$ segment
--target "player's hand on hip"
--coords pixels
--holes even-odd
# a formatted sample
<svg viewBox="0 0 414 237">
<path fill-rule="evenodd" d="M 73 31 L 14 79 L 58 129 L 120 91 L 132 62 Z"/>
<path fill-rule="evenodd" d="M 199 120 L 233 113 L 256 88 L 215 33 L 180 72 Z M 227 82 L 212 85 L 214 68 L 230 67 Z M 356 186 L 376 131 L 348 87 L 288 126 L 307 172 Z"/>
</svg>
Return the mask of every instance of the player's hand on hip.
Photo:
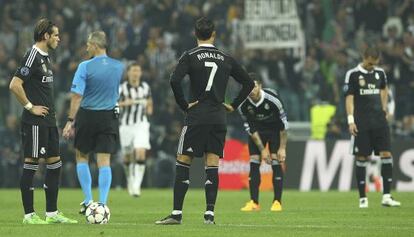
<svg viewBox="0 0 414 237">
<path fill-rule="evenodd" d="M 264 160 L 267 164 L 271 164 L 271 157 L 269 152 L 268 149 L 264 148 L 261 152 L 261 159 Z"/>
<path fill-rule="evenodd" d="M 356 136 L 357 136 L 358 131 L 357 127 L 355 123 L 351 123 L 350 125 L 349 123 L 349 131 L 351 135 Z"/>
<path fill-rule="evenodd" d="M 223 103 L 222 103 L 225 108 L 228 112 L 233 112 L 234 110 L 233 106 L 229 104 Z"/>
<path fill-rule="evenodd" d="M 189 103 L 187 109 L 187 110 L 193 107 L 197 104 L 198 104 L 199 101 L 197 99 L 197 101 Z"/>
<path fill-rule="evenodd" d="M 286 157 L 286 149 L 279 149 L 277 153 L 277 160 L 280 162 L 278 163 L 283 163 L 285 161 Z"/>
<path fill-rule="evenodd" d="M 65 139 L 69 139 L 73 137 L 74 135 L 74 131 L 73 122 L 69 121 L 68 121 L 65 126 L 63 130 L 63 133 L 62 134 Z"/>
<path fill-rule="evenodd" d="M 44 106 L 36 105 L 35 105 L 30 109 L 30 113 L 35 114 L 33 115 L 45 117 L 46 116 L 49 114 L 49 108 Z"/>
</svg>

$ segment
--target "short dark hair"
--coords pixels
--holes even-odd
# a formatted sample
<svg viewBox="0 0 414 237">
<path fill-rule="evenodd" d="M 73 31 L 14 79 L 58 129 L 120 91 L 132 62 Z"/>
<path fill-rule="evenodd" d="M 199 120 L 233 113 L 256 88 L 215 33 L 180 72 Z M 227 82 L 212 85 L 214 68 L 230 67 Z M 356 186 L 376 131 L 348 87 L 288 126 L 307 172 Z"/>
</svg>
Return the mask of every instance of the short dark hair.
<svg viewBox="0 0 414 237">
<path fill-rule="evenodd" d="M 206 40 L 210 38 L 211 38 L 213 31 L 214 33 L 215 26 L 213 22 L 209 19 L 205 17 L 202 17 L 196 21 L 195 28 L 195 34 L 198 40 Z"/>
<path fill-rule="evenodd" d="M 34 41 L 37 42 L 44 40 L 44 35 L 45 33 L 52 34 L 53 32 L 53 27 L 57 26 L 53 23 L 53 22 L 46 18 L 41 18 L 36 24 L 35 28 L 34 29 Z"/>
<path fill-rule="evenodd" d="M 249 72 L 248 74 L 250 78 L 254 81 L 255 81 L 259 84 L 262 85 L 262 79 L 261 81 L 260 75 L 254 72 Z"/>
<path fill-rule="evenodd" d="M 375 59 L 376 59 L 380 58 L 381 54 L 381 53 L 378 47 L 376 46 L 369 46 L 364 50 L 363 55 L 363 57 L 366 58 L 371 57 Z"/>
<path fill-rule="evenodd" d="M 127 71 L 128 71 L 133 67 L 138 66 L 142 68 L 140 64 L 136 61 L 132 61 L 134 62 L 129 63 L 127 67 Z"/>
</svg>

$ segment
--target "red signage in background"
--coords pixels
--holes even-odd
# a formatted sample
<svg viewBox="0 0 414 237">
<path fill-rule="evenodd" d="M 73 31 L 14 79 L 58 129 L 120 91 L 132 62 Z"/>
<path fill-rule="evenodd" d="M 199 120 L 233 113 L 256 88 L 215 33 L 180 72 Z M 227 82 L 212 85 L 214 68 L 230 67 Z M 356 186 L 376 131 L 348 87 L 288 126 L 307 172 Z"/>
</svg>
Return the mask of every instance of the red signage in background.
<svg viewBox="0 0 414 237">
<path fill-rule="evenodd" d="M 224 159 L 220 159 L 219 174 L 219 188 L 222 189 L 233 190 L 248 189 L 249 185 L 248 174 L 249 176 L 250 163 L 249 156 L 248 145 L 238 140 L 232 139 L 226 140 L 224 151 Z M 260 169 L 261 173 L 261 181 L 260 190 L 272 190 L 272 171 L 271 166 L 263 162 Z"/>
</svg>

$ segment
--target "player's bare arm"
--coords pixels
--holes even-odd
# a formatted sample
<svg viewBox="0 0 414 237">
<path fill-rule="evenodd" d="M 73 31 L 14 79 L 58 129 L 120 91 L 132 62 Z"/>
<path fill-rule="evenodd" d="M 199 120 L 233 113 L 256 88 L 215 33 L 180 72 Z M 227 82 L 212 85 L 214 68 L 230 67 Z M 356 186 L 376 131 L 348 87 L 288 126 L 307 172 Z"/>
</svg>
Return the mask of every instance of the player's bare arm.
<svg viewBox="0 0 414 237">
<path fill-rule="evenodd" d="M 124 100 L 119 102 L 118 105 L 121 107 L 127 107 L 132 105 L 137 104 L 133 99 L 128 98 Z"/>
<path fill-rule="evenodd" d="M 153 102 L 152 98 L 149 98 L 147 102 L 146 109 L 147 116 L 148 115 L 152 115 L 153 113 Z"/>
<path fill-rule="evenodd" d="M 347 116 L 348 121 L 349 131 L 353 136 L 357 136 L 358 130 L 354 120 L 354 96 L 352 95 L 347 95 L 346 98 L 346 110 L 348 117 Z"/>
<path fill-rule="evenodd" d="M 74 133 L 74 131 L 73 122 L 76 115 L 80 106 L 81 100 L 82 100 L 82 96 L 80 94 L 72 93 L 71 96 L 71 101 L 70 108 L 68 116 L 68 120 L 64 128 L 63 133 L 63 137 L 67 139 L 73 137 Z"/>
<path fill-rule="evenodd" d="M 12 79 L 9 86 L 10 90 L 11 90 L 18 100 L 24 107 L 26 109 L 32 113 L 32 114 L 45 117 L 49 112 L 48 113 L 49 108 L 44 106 L 38 105 L 33 105 L 28 99 L 24 90 L 23 85 L 24 81 L 18 77 L 14 76 Z"/>
<path fill-rule="evenodd" d="M 233 112 L 234 110 L 233 106 L 229 104 L 223 103 L 223 105 L 228 112 Z"/>
<path fill-rule="evenodd" d="M 258 132 L 257 131 L 250 135 L 252 139 L 258 148 L 261 152 L 261 155 L 260 157 L 263 161 L 264 159 L 266 163 L 271 164 L 271 160 L 269 151 L 265 147 L 262 141 Z"/>
<path fill-rule="evenodd" d="M 282 130 L 281 132 L 280 130 L 280 145 L 277 154 L 277 160 L 280 162 L 284 162 L 286 158 L 286 154 L 287 136 L 287 132 L 286 130 Z"/>
<path fill-rule="evenodd" d="M 197 104 L 198 104 L 199 101 L 194 101 L 196 102 L 192 102 L 188 104 L 187 110 L 193 107 Z"/>
</svg>

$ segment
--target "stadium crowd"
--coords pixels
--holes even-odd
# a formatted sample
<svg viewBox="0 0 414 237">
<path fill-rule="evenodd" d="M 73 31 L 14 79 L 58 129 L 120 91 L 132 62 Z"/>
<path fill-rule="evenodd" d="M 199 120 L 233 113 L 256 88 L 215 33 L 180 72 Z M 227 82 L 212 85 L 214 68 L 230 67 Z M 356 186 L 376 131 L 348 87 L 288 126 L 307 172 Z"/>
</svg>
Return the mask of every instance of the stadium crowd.
<svg viewBox="0 0 414 237">
<path fill-rule="evenodd" d="M 414 138 L 414 21 L 414 0 L 297 0 L 297 7 L 306 41 L 305 59 L 299 58 L 289 49 L 266 50 L 246 50 L 235 31 L 243 17 L 243 0 L 213 0 L 209 1 L 193 0 L 121 0 L 117 1 L 105 0 L 88 1 L 82 0 L 41 0 L 37 1 L 11 0 L 0 0 L 0 107 L 0 183 L 0 187 L 14 187 L 18 185 L 21 157 L 19 119 L 23 107 L 9 94 L 9 83 L 22 55 L 33 43 L 33 24 L 39 17 L 46 16 L 53 20 L 60 29 L 61 44 L 52 54 L 55 77 L 54 84 L 59 126 L 65 126 L 69 104 L 69 91 L 73 76 L 79 62 L 87 58 L 85 41 L 89 32 L 102 29 L 108 34 L 110 42 L 110 55 L 125 62 L 137 61 L 142 66 L 144 79 L 151 86 L 154 103 L 154 114 L 151 118 L 151 140 L 152 148 L 149 162 L 153 162 L 153 172 L 163 174 L 152 185 L 165 186 L 172 185 L 169 176 L 173 171 L 170 161 L 174 159 L 183 116 L 175 102 L 169 86 L 169 75 L 179 56 L 187 49 L 193 48 L 196 44 L 192 27 L 195 20 L 204 14 L 215 20 L 217 32 L 216 46 L 231 53 L 250 71 L 258 72 L 262 75 L 265 86 L 275 88 L 284 99 L 290 121 L 310 121 L 310 106 L 321 103 L 328 103 L 337 106 L 336 114 L 329 126 L 332 137 L 347 137 L 342 89 L 345 72 L 360 61 L 360 49 L 367 44 L 377 44 L 382 50 L 382 66 L 387 72 L 388 80 L 395 103 L 395 111 L 392 124 L 394 137 Z M 61 151 L 64 162 L 63 186 L 71 187 L 77 186 L 72 143 L 61 139 Z M 124 183 L 121 159 L 114 159 L 114 187 Z M 229 120 L 232 127 L 237 127 L 241 122 L 237 115 L 232 115 Z M 242 132 L 234 132 L 229 135 L 239 136 Z"/>
</svg>

